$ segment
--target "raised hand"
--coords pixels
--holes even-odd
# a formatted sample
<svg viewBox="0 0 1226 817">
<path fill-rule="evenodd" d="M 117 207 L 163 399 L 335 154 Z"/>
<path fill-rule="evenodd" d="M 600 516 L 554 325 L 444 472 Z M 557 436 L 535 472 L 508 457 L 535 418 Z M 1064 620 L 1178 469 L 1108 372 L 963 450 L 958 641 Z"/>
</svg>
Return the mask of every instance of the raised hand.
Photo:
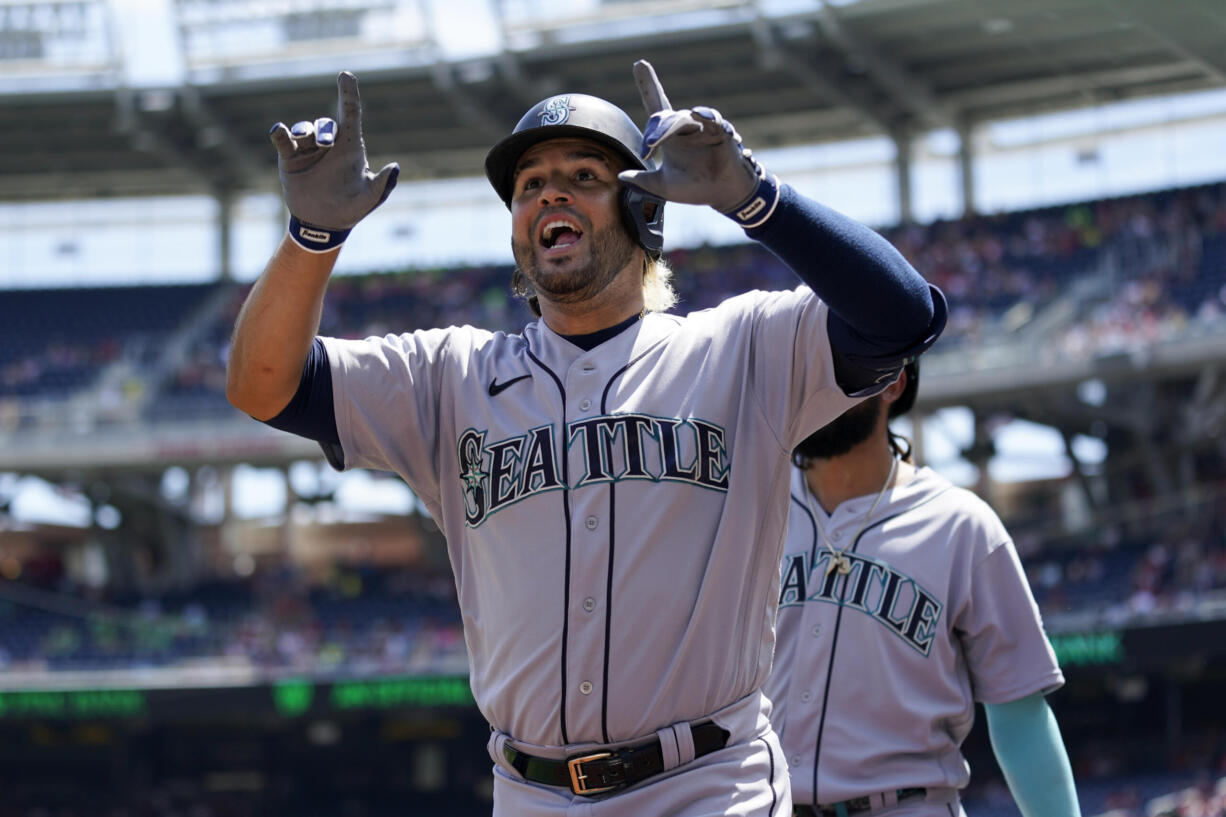
<svg viewBox="0 0 1226 817">
<path fill-rule="evenodd" d="M 285 202 L 291 214 L 290 235 L 298 244 L 311 251 L 322 252 L 339 246 L 354 226 L 387 198 L 396 184 L 400 168 L 396 163 L 388 163 L 375 175 L 368 166 L 362 131 L 362 115 L 356 75 L 346 71 L 338 75 L 338 99 L 336 120 L 328 118 L 297 122 L 291 129 L 279 121 L 270 129 L 270 138 L 277 150 L 279 171 Z"/>
<path fill-rule="evenodd" d="M 774 185 L 770 191 L 777 199 L 777 185 L 745 147 L 735 128 L 714 109 L 704 106 L 673 110 L 651 64 L 641 59 L 634 64 L 634 76 L 645 108 L 650 117 L 645 128 L 641 153 L 644 159 L 656 156 L 659 166 L 653 170 L 627 170 L 618 175 L 623 182 L 670 201 L 692 204 L 705 204 L 731 216 L 746 226 L 754 226 L 774 208 L 774 198 L 753 208 L 749 222 L 737 214 L 755 203 L 764 181 Z"/>
</svg>

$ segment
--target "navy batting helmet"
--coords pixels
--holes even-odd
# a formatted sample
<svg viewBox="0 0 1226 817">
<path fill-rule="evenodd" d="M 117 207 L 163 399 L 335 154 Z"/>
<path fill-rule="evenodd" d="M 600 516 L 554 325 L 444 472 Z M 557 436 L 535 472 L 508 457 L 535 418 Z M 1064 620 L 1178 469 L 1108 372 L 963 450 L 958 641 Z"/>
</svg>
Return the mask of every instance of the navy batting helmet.
<svg viewBox="0 0 1226 817">
<path fill-rule="evenodd" d="M 888 415 L 889 419 L 893 419 L 907 413 L 914 405 L 918 391 L 919 379 L 919 364 L 918 359 L 905 365 L 904 370 L 907 376 L 907 382 L 901 395 L 889 406 Z"/>
<path fill-rule="evenodd" d="M 522 154 L 535 144 L 550 139 L 569 137 L 588 139 L 602 144 L 624 160 L 630 169 L 654 170 L 654 164 L 641 159 L 638 153 L 642 140 L 642 133 L 625 112 L 606 100 L 585 94 L 572 93 L 554 96 L 539 102 L 523 116 L 511 134 L 493 146 L 485 160 L 486 175 L 500 198 L 510 208 L 516 167 Z M 622 219 L 631 236 L 653 257 L 660 257 L 663 244 L 663 199 L 623 186 L 620 200 Z"/>
</svg>

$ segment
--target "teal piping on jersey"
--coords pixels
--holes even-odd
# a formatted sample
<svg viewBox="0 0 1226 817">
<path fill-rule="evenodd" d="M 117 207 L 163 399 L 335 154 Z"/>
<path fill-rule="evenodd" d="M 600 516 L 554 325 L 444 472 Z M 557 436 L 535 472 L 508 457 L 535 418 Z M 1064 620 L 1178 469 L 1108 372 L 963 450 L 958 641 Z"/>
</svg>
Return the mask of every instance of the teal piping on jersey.
<svg viewBox="0 0 1226 817">
<path fill-rule="evenodd" d="M 1080 817 L 1080 811 L 1068 756 L 1054 714 L 1040 692 L 1018 700 L 1001 704 L 985 704 L 990 739 L 993 750 L 1011 792 L 1024 817 Z"/>
</svg>

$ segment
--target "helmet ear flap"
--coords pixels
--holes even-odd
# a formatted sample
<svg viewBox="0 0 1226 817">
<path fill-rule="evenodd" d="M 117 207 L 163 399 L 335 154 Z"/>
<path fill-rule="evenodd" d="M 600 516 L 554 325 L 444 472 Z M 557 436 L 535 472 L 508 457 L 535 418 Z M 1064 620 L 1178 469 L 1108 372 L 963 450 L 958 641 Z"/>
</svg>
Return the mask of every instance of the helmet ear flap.
<svg viewBox="0 0 1226 817">
<path fill-rule="evenodd" d="M 646 251 L 650 257 L 657 259 L 661 257 L 663 244 L 663 224 L 664 200 L 637 189 L 624 188 L 620 199 L 622 219 L 629 233 Z"/>
<path fill-rule="evenodd" d="M 914 405 L 918 391 L 919 381 L 919 363 L 918 359 L 904 365 L 904 371 L 907 378 L 907 382 L 902 393 L 897 400 L 890 404 L 888 411 L 888 419 L 893 419 L 907 413 Z"/>
</svg>

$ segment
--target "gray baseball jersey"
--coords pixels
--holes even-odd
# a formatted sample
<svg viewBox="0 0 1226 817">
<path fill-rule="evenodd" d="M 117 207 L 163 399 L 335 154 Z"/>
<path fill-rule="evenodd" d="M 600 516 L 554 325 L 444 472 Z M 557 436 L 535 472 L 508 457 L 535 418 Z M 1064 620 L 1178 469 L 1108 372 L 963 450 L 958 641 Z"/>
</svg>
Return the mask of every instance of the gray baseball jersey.
<svg viewBox="0 0 1226 817">
<path fill-rule="evenodd" d="M 789 452 L 804 436 L 856 403 L 836 386 L 826 333 L 827 307 L 804 286 L 788 292 L 750 292 L 686 317 L 652 314 L 589 352 L 579 348 L 537 321 L 518 336 L 457 327 L 355 341 L 324 339 L 332 368 L 337 425 L 347 466 L 397 471 L 417 493 L 446 536 L 464 624 L 473 693 L 496 735 L 533 754 L 560 756 L 556 747 L 626 742 L 654 735 L 671 724 L 711 717 L 731 733 L 730 745 L 773 740 L 761 687 L 769 671 L 788 503 Z M 692 765 L 713 770 L 707 790 L 728 792 L 730 773 L 750 789 L 772 779 L 760 773 L 769 762 L 786 785 L 784 765 L 777 756 L 745 768 L 708 761 L 720 751 Z"/>
<path fill-rule="evenodd" d="M 772 718 L 790 765 L 794 802 L 824 805 L 898 789 L 927 787 L 929 803 L 952 803 L 969 779 L 969 768 L 959 749 L 973 724 L 975 702 L 1003 703 L 1062 686 L 1062 676 L 1010 537 L 995 512 L 972 492 L 957 487 L 928 468 L 921 468 L 887 492 L 858 538 L 852 541 L 875 497 L 861 497 L 842 503 L 830 517 L 811 495 L 801 470 L 793 469 L 791 512 L 782 575 L 775 661 L 766 690 L 773 703 Z M 818 524 L 851 561 L 851 572 L 826 571 L 832 555 L 819 533 Z M 950 814 L 944 804 L 929 813 Z"/>
</svg>

